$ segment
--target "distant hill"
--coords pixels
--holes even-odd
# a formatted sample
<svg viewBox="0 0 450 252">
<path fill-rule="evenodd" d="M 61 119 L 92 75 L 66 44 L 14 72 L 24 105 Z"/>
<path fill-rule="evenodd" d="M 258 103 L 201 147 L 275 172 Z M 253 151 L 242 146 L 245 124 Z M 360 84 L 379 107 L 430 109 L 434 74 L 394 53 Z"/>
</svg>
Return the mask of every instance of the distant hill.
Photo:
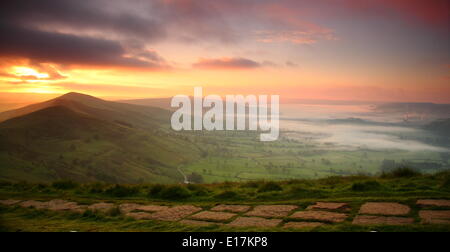
<svg viewBox="0 0 450 252">
<path fill-rule="evenodd" d="M 151 98 L 147 99 L 141 99 L 127 100 L 123 100 L 117 102 L 144 106 L 148 106 L 160 108 L 168 110 L 174 110 L 171 106 L 171 98 Z M 191 100 L 193 99 L 192 97 Z"/>
<path fill-rule="evenodd" d="M 429 124 L 426 127 L 425 125 L 425 129 L 433 132 L 440 135 L 445 136 L 450 138 L 450 118 L 447 119 L 439 120 Z"/>
<path fill-rule="evenodd" d="M 194 148 L 186 138 L 178 137 L 168 130 L 169 124 L 170 112 L 162 109 L 107 101 L 83 94 L 71 93 L 55 99 L 8 112 L 0 113 L 0 179 L 12 181 L 25 180 L 35 182 L 46 182 L 63 179 L 70 179 L 82 182 L 102 181 L 116 183 L 133 183 L 150 182 L 165 183 L 183 182 L 183 176 L 176 170 L 179 165 L 199 157 L 199 151 Z"/>
<path fill-rule="evenodd" d="M 333 119 L 327 120 L 328 123 L 333 124 L 351 124 L 356 125 L 375 126 L 395 126 L 400 124 L 386 123 L 373 121 L 369 120 L 365 120 L 360 118 L 347 118 L 345 119 Z"/>
<path fill-rule="evenodd" d="M 376 109 L 380 111 L 389 112 L 416 112 L 420 113 L 429 112 L 441 114 L 450 114 L 450 104 L 445 104 L 425 103 L 388 103 L 384 104 L 378 105 Z"/>
<path fill-rule="evenodd" d="M 384 115 L 392 115 L 394 114 L 400 116 L 406 122 L 422 122 L 422 124 L 426 124 L 441 118 L 450 118 L 450 104 L 419 103 L 389 103 L 385 104 L 379 105 L 373 110 Z"/>
<path fill-rule="evenodd" d="M 119 120 L 128 121 L 143 126 L 149 126 L 162 123 L 167 123 L 170 115 L 169 111 L 158 108 L 144 106 L 140 106 L 122 103 L 106 101 L 87 95 L 75 93 L 69 93 L 62 96 L 45 102 L 31 105 L 18 109 L 0 113 L 0 122 L 21 116 L 53 106 L 63 106 L 79 113 L 102 118 L 108 120 Z"/>
<path fill-rule="evenodd" d="M 26 93 L 18 93 L 4 92 L 0 92 L 0 112 L 2 112 L 20 108 L 32 104 L 52 99 L 58 96 L 60 95 L 52 94 L 48 94 Z"/>
</svg>

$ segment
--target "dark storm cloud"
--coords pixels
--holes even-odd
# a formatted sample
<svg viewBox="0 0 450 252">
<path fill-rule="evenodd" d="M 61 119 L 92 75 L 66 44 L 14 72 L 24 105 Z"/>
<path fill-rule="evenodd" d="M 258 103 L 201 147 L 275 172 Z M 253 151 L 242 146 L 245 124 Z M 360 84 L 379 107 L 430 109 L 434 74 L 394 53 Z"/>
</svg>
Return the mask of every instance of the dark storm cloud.
<svg viewBox="0 0 450 252">
<path fill-rule="evenodd" d="M 147 50 L 148 44 L 167 39 L 201 41 L 213 40 L 225 42 L 229 42 L 233 40 L 218 10 L 211 5 L 209 1 L 172 0 L 151 0 L 147 1 L 135 0 L 126 1 L 114 0 L 91 0 L 87 1 L 71 0 L 17 0 L 13 1 L 1 1 L 0 6 L 0 31 L 3 37 L 0 43 L 0 56 L 17 57 L 24 57 L 34 61 L 65 64 L 106 65 L 133 67 L 145 67 L 156 68 L 167 67 L 165 60 L 153 50 Z"/>
<path fill-rule="evenodd" d="M 228 15 L 227 10 L 219 1 L 189 0 L 150 0 L 146 1 L 138 0 L 91 0 L 87 1 L 71 0 L 16 0 L 14 1 L 1 1 L 0 6 L 0 19 L 4 22 L 11 22 L 17 25 L 37 27 L 64 28 L 99 31 L 104 34 L 111 33 L 133 39 L 143 39 L 147 42 L 162 40 L 168 37 L 187 37 L 194 40 L 218 40 L 224 42 L 228 42 L 236 39 L 230 25 L 225 21 Z"/>
<path fill-rule="evenodd" d="M 82 65 L 116 66 L 131 67 L 159 68 L 166 67 L 165 62 L 157 53 L 146 50 L 144 42 L 137 42 L 133 44 L 133 50 L 127 51 L 126 42 L 143 40 L 150 42 L 162 39 L 165 35 L 164 31 L 157 22 L 148 17 L 142 17 L 119 9 L 118 12 L 108 11 L 108 7 L 116 1 L 92 0 L 88 1 L 66 0 L 18 0 L 14 1 L 3 1 L 0 5 L 0 31 L 2 38 L 0 42 L 0 57 L 22 57 L 38 62 L 48 62 L 71 65 L 75 64 Z M 88 36 L 82 32 L 96 32 L 102 36 Z M 126 41 L 122 41 L 121 37 L 125 37 Z"/>
<path fill-rule="evenodd" d="M 118 1 L 92 0 L 87 1 L 71 0 L 17 0 L 13 1 L 2 1 L 0 11 L 1 18 L 2 22 L 10 22 L 16 25 L 37 27 L 44 26 L 53 26 L 63 28 L 81 29 L 83 30 L 88 29 L 99 30 L 103 32 L 113 32 L 119 34 L 143 38 L 153 40 L 161 39 L 165 36 L 164 30 L 158 22 L 150 17 L 122 10 L 119 6 L 117 11 L 108 11 L 108 7 L 115 9 L 114 4 Z"/>
<path fill-rule="evenodd" d="M 8 34 L 0 40 L 0 55 L 8 57 L 21 57 L 31 59 L 38 62 L 53 62 L 61 64 L 100 65 L 115 66 L 138 67 L 158 67 L 153 63 L 132 58 L 128 58 L 124 57 L 125 51 L 119 43 L 114 41 L 64 34 L 41 31 L 1 24 L 0 29 L 0 34 Z"/>
</svg>

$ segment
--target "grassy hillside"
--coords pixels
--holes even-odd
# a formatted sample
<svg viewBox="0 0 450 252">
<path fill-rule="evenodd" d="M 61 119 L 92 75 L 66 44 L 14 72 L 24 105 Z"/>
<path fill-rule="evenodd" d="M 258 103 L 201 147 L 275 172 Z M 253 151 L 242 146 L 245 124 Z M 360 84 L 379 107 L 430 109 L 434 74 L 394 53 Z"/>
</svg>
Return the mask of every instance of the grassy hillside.
<svg viewBox="0 0 450 252">
<path fill-rule="evenodd" d="M 316 141 L 319 136 L 311 132 L 282 131 L 280 141 L 264 143 L 259 141 L 259 132 L 239 131 L 200 132 L 196 131 L 175 132 L 170 129 L 169 120 L 171 112 L 159 108 L 105 101 L 88 95 L 72 93 L 43 103 L 0 114 L 0 179 L 13 181 L 48 182 L 63 179 L 69 179 L 81 182 L 140 183 L 183 183 L 185 174 L 191 182 L 210 183 L 231 181 L 246 182 L 264 179 L 270 180 L 309 179 L 348 175 L 375 175 L 380 173 L 385 163 L 395 163 L 391 168 L 402 166 L 412 167 L 425 173 L 435 173 L 449 168 L 448 154 L 425 150 L 408 151 L 396 149 L 347 148 L 331 143 Z M 441 140 L 447 143 L 449 139 L 429 133 L 422 135 L 392 132 L 393 137 L 420 141 L 424 139 L 432 144 Z"/>
<path fill-rule="evenodd" d="M 51 101 L 25 108 L 26 112 L 35 111 L 0 123 L 0 179 L 15 181 L 47 182 L 65 178 L 83 182 L 101 181 L 116 183 L 139 183 L 157 181 L 164 183 L 171 183 L 182 182 L 184 178 L 176 168 L 182 163 L 188 162 L 199 156 L 199 151 L 194 148 L 182 148 L 189 143 L 183 139 L 170 136 L 166 125 L 169 112 L 160 109 L 103 101 L 93 97 L 76 94 L 70 94 Z M 25 112 L 19 109 L 15 115 Z"/>
<path fill-rule="evenodd" d="M 26 115 L 47 108 L 57 106 L 63 106 L 75 112 L 113 122 L 118 122 L 122 121 L 137 126 L 147 128 L 154 126 L 158 126 L 162 124 L 167 124 L 170 117 L 170 112 L 159 108 L 106 101 L 92 96 L 76 93 L 70 93 L 46 102 L 30 105 L 19 109 L 0 113 L 0 123 L 10 119 Z"/>
</svg>

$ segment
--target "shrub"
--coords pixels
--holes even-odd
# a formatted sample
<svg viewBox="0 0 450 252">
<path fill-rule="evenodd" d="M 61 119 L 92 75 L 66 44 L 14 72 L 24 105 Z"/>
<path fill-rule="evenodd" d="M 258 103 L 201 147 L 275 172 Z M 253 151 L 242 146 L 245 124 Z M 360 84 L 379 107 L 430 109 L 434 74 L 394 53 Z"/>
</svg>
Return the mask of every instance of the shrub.
<svg viewBox="0 0 450 252">
<path fill-rule="evenodd" d="M 220 184 L 219 184 L 218 188 L 227 189 L 232 188 L 236 185 L 234 183 L 227 181 L 225 182 L 224 182 Z"/>
<path fill-rule="evenodd" d="M 161 198 L 171 200 L 180 200 L 189 198 L 191 195 L 191 193 L 185 187 L 179 186 L 170 186 L 165 188 L 159 193 L 159 194 Z"/>
<path fill-rule="evenodd" d="M 13 184 L 13 188 L 17 190 L 21 190 L 23 191 L 32 189 L 33 185 L 29 184 L 28 182 L 22 181 L 21 182 L 15 183 Z"/>
<path fill-rule="evenodd" d="M 233 191 L 230 191 L 229 190 L 222 192 L 215 196 L 215 198 L 220 199 L 234 199 L 239 198 L 239 194 L 237 192 Z"/>
<path fill-rule="evenodd" d="M 11 182 L 5 181 L 1 181 L 0 183 L 0 187 L 5 187 L 10 186 L 13 184 Z"/>
<path fill-rule="evenodd" d="M 407 178 L 419 176 L 421 175 L 421 173 L 411 168 L 405 167 L 400 167 L 402 168 L 398 168 L 389 172 L 383 173 L 382 176 L 384 178 Z"/>
<path fill-rule="evenodd" d="M 151 186 L 150 187 L 150 188 L 148 192 L 148 196 L 151 197 L 155 197 L 159 196 L 160 192 L 166 187 L 163 185 L 153 185 Z"/>
<path fill-rule="evenodd" d="M 288 191 L 287 195 L 293 196 L 297 198 L 318 198 L 323 197 L 326 193 L 320 190 L 314 190 L 308 189 L 300 185 L 298 185 L 291 187 L 292 188 Z"/>
<path fill-rule="evenodd" d="M 35 192 L 42 192 L 46 193 L 50 192 L 55 189 L 54 188 L 47 186 L 49 185 L 38 183 L 40 184 L 36 184 L 33 188 L 32 191 Z"/>
<path fill-rule="evenodd" d="M 362 192 L 367 191 L 372 191 L 381 189 L 381 185 L 379 182 L 375 181 L 368 181 L 364 182 L 358 182 L 353 184 L 351 188 L 352 191 Z"/>
<path fill-rule="evenodd" d="M 320 180 L 321 184 L 327 185 L 329 186 L 333 186 L 338 185 L 342 183 L 343 183 L 343 178 L 338 176 L 330 176 L 332 177 L 328 177 Z"/>
<path fill-rule="evenodd" d="M 87 185 L 87 189 L 89 192 L 94 194 L 103 193 L 105 186 L 105 185 L 99 182 L 95 183 Z"/>
<path fill-rule="evenodd" d="M 42 190 L 47 188 L 47 185 L 40 183 L 38 185 L 37 183 L 34 187 L 34 189 L 38 190 Z"/>
<path fill-rule="evenodd" d="M 76 188 L 79 186 L 78 184 L 72 181 L 68 180 L 63 180 L 59 181 L 56 181 L 52 183 L 52 187 L 56 189 L 64 190 L 68 190 Z"/>
<path fill-rule="evenodd" d="M 300 184 L 304 183 L 304 181 L 299 179 L 291 179 L 287 181 L 286 184 L 289 185 L 293 185 Z"/>
<path fill-rule="evenodd" d="M 295 194 L 304 193 L 305 191 L 309 191 L 302 186 L 298 185 L 295 186 L 291 187 L 291 189 L 289 191 L 290 194 Z"/>
<path fill-rule="evenodd" d="M 82 213 L 82 218 L 89 219 L 97 219 L 101 218 L 98 212 L 96 211 L 91 210 L 87 210 Z"/>
<path fill-rule="evenodd" d="M 188 180 L 193 183 L 200 184 L 204 183 L 204 179 L 203 176 L 197 173 L 193 172 L 192 174 L 188 175 Z"/>
<path fill-rule="evenodd" d="M 106 194 L 115 197 L 127 197 L 136 195 L 139 191 L 138 188 L 134 187 L 124 186 L 119 185 L 115 185 L 115 186 L 108 189 L 103 192 Z"/>
<path fill-rule="evenodd" d="M 251 182 L 247 182 L 241 185 L 241 188 L 259 188 L 263 182 L 261 181 L 249 181 Z"/>
<path fill-rule="evenodd" d="M 110 209 L 105 213 L 107 216 L 114 217 L 121 215 L 121 212 L 119 207 L 115 207 Z"/>
<path fill-rule="evenodd" d="M 272 182 L 267 182 L 265 183 L 260 185 L 259 189 L 258 190 L 259 193 L 269 192 L 278 191 L 282 191 L 283 189 L 278 183 Z"/>
<path fill-rule="evenodd" d="M 209 190 L 202 186 L 198 185 L 189 184 L 187 187 L 193 194 L 193 195 L 198 196 L 205 196 L 209 194 Z"/>
<path fill-rule="evenodd" d="M 444 181 L 441 186 L 442 189 L 450 190 L 450 177 L 446 177 Z"/>
</svg>

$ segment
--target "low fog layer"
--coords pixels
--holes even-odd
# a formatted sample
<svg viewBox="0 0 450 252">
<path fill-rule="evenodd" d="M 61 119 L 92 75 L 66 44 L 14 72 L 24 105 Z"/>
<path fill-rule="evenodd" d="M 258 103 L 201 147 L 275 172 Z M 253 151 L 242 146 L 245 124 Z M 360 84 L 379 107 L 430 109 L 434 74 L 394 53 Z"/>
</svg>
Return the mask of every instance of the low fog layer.
<svg viewBox="0 0 450 252">
<path fill-rule="evenodd" d="M 426 131 L 412 127 L 396 126 L 362 125 L 363 124 L 342 123 L 336 124 L 326 121 L 334 119 L 361 118 L 379 123 L 386 122 L 384 123 L 400 122 L 401 118 L 394 118 L 390 115 L 386 115 L 385 121 L 380 115 L 373 116 L 369 107 L 347 106 L 322 106 L 290 105 L 282 109 L 283 118 L 289 118 L 289 120 L 281 120 L 281 130 L 298 132 L 298 134 L 289 134 L 289 137 L 296 138 L 298 137 L 305 138 L 311 137 L 316 143 L 327 143 L 345 147 L 360 148 L 377 150 L 386 149 L 395 149 L 409 151 L 428 151 L 445 152 L 450 151 L 445 148 L 428 144 L 413 140 L 402 139 L 402 136 L 417 136 L 429 134 Z"/>
</svg>

